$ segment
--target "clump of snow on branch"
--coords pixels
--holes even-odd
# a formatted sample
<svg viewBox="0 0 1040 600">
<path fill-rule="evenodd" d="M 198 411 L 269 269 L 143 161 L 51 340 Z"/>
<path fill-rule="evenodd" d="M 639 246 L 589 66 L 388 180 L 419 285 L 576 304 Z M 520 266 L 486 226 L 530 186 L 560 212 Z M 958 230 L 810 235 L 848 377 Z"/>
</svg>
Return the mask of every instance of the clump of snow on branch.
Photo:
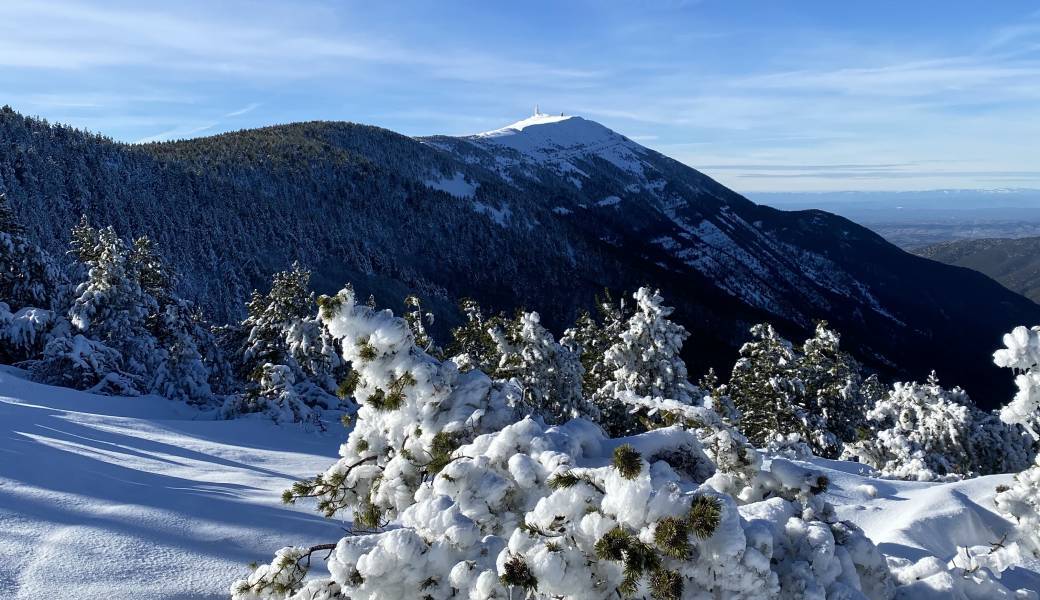
<svg viewBox="0 0 1040 600">
<path fill-rule="evenodd" d="M 1013 538 L 994 552 L 995 556 L 989 559 L 996 569 L 1022 563 L 1022 554 L 1035 560 L 1040 557 L 1040 455 L 1034 464 L 1016 475 L 1011 484 L 998 489 L 994 501 L 998 510 L 1016 524 Z M 1040 327 L 1028 328 L 1019 326 L 1003 337 L 1006 348 L 997 351 L 994 355 L 996 365 L 1015 369 L 1018 391 L 1012 402 L 1001 411 L 1001 418 L 1006 422 L 1027 427 L 1032 435 L 1036 435 L 1036 425 L 1040 418 Z"/>
<path fill-rule="evenodd" d="M 1002 409 L 1000 416 L 1003 421 L 1028 427 L 1035 438 L 1039 436 L 1035 426 L 1040 418 L 1040 326 L 1029 329 L 1021 325 L 1002 338 L 1006 347 L 994 352 L 994 362 L 999 366 L 1013 369 L 1016 373 L 1015 382 L 1018 390 L 1012 401 Z"/>
</svg>

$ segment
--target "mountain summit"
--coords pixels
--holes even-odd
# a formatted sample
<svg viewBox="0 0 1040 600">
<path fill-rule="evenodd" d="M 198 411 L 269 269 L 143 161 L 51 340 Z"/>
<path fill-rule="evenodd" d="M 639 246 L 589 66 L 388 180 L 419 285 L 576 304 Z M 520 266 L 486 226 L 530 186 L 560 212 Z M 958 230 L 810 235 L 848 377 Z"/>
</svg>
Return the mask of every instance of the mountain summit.
<svg viewBox="0 0 1040 600">
<path fill-rule="evenodd" d="M 272 273 L 298 259 L 311 269 L 320 292 L 332 292 L 349 280 L 361 294 L 393 307 L 408 293 L 419 293 L 446 329 L 460 320 L 454 304 L 462 297 L 473 297 L 490 309 L 510 311 L 521 305 L 542 311 L 543 322 L 558 331 L 607 288 L 616 296 L 645 284 L 656 286 L 676 309 L 675 318 L 693 333 L 685 354 L 693 374 L 712 366 L 728 369 L 751 324 L 769 320 L 788 336 L 805 336 L 820 318 L 844 334 L 843 345 L 888 377 L 923 378 L 934 367 L 948 385 L 962 384 L 983 403 L 1006 400 L 1011 386 L 989 358 L 1004 332 L 1021 323 L 1040 322 L 1040 307 L 979 274 L 910 255 L 848 220 L 820 211 L 784 212 L 753 203 L 697 171 L 582 117 L 536 115 L 501 129 L 471 136 L 411 138 L 380 128 L 341 122 L 311 122 L 261 128 L 184 141 L 130 146 L 0 109 L 0 192 L 6 192 L 31 235 L 56 255 L 65 254 L 70 230 L 82 214 L 127 236 L 146 234 L 156 240 L 179 274 L 179 290 L 220 320 L 239 317 L 249 290 L 266 287 Z"/>
<path fill-rule="evenodd" d="M 643 174 L 641 158 L 646 149 L 625 137 L 598 123 L 575 116 L 537 114 L 503 128 L 466 137 L 472 142 L 483 145 L 492 151 L 496 148 L 511 149 L 514 153 L 505 152 L 507 156 L 502 165 L 513 161 L 513 165 L 522 164 L 549 166 L 561 174 L 572 173 L 583 174 L 575 161 L 594 155 L 609 161 L 617 167 L 633 174 Z"/>
</svg>

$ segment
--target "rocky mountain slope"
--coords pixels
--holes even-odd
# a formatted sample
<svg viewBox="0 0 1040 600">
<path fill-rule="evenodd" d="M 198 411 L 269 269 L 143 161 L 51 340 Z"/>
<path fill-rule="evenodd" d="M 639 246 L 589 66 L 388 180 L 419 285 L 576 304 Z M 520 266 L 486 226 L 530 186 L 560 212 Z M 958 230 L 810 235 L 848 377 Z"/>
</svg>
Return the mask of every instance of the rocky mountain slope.
<svg viewBox="0 0 1040 600">
<path fill-rule="evenodd" d="M 584 118 L 538 115 L 502 129 L 467 137 L 410 138 L 383 129 L 342 122 L 297 123 L 178 142 L 131 146 L 25 117 L 7 109 L 0 111 L 0 184 L 35 237 L 56 254 L 65 251 L 70 226 L 85 212 L 97 224 L 113 223 L 123 235 L 147 234 L 156 238 L 181 275 L 180 289 L 218 320 L 239 316 L 248 290 L 266 285 L 270 274 L 297 259 L 314 269 L 318 290 L 329 293 L 347 281 L 391 307 L 412 291 L 425 298 L 446 328 L 459 319 L 453 304 L 468 295 L 495 309 L 510 310 L 521 305 L 542 311 L 545 322 L 558 331 L 607 287 L 616 294 L 646 283 L 660 287 L 682 323 L 694 333 L 686 354 L 694 374 L 710 366 L 729 368 L 750 324 L 769 319 L 790 337 L 805 334 L 815 319 L 828 319 L 859 358 L 891 377 L 922 377 L 934 367 L 948 384 L 960 383 L 985 403 L 1005 401 L 1011 391 L 1005 377 L 994 375 L 989 356 L 1005 331 L 1018 324 L 1040 322 L 1040 307 L 980 274 L 910 255 L 848 220 L 820 211 L 782 211 L 757 205 L 693 169 Z"/>
<path fill-rule="evenodd" d="M 1040 236 L 1014 239 L 1002 238 L 958 240 L 936 244 L 915 250 L 918 255 L 944 263 L 968 268 L 978 271 L 996 280 L 1009 289 L 1029 298 L 1035 302 L 1040 302 Z"/>
</svg>

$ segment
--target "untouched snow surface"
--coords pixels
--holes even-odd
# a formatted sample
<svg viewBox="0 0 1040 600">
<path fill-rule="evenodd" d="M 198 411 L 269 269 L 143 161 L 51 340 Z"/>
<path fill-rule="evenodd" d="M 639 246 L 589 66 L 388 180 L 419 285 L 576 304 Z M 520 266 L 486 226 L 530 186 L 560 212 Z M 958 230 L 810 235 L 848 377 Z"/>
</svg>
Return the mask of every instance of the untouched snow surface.
<svg viewBox="0 0 1040 600">
<path fill-rule="evenodd" d="M 191 420 L 198 415 L 191 408 L 156 397 L 121 398 L 99 396 L 25 381 L 17 370 L 0 366 L 0 545 L 0 597 L 5 600 L 65 598 L 78 600 L 228 598 L 230 582 L 248 573 L 250 561 L 268 561 L 275 550 L 286 545 L 337 541 L 343 534 L 338 525 L 315 514 L 309 506 L 287 507 L 280 503 L 280 493 L 295 480 L 321 472 L 332 463 L 345 432 L 335 424 L 324 434 L 252 419 L 228 421 Z"/>
<path fill-rule="evenodd" d="M 0 599 L 227 598 L 230 582 L 248 573 L 247 562 L 267 562 L 279 547 L 337 541 L 343 534 L 337 523 L 317 516 L 308 506 L 286 507 L 279 502 L 280 492 L 298 478 L 314 475 L 331 465 L 345 432 L 333 425 L 326 434 L 254 419 L 227 421 L 193 420 L 199 414 L 184 406 L 154 397 L 124 398 L 99 396 L 29 382 L 16 370 L 0 366 L 0 556 Z M 880 480 L 868 476 L 866 466 L 814 458 L 812 464 L 831 479 L 827 495 L 842 517 L 858 523 L 886 554 L 915 560 L 928 554 L 950 559 L 959 547 L 998 541 L 1010 524 L 991 510 L 995 486 L 1010 481 L 1010 474 L 944 484 Z M 1012 588 L 1040 589 L 1040 563 L 1006 571 L 1002 580 Z"/>
</svg>

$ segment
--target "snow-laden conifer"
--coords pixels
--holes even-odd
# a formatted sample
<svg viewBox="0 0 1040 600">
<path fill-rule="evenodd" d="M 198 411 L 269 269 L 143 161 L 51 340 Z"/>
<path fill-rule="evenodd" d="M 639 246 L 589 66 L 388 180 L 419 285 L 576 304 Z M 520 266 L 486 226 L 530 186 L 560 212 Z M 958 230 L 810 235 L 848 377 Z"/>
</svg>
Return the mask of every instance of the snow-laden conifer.
<svg viewBox="0 0 1040 600">
<path fill-rule="evenodd" d="M 282 550 L 274 561 L 231 586 L 235 599 L 308 598 L 317 590 L 327 598 L 551 598 L 799 598 L 808 596 L 891 599 L 894 587 L 883 557 L 856 527 L 839 520 L 820 496 L 828 482 L 815 471 L 779 458 L 765 469 L 757 452 L 708 408 L 674 400 L 648 400 L 653 409 L 673 411 L 673 425 L 621 439 L 609 439 L 596 424 L 579 418 L 554 426 L 524 403 L 518 386 L 508 381 L 494 382 L 478 369 L 462 373 L 452 361 L 440 362 L 418 348 L 404 319 L 360 305 L 349 290 L 323 302 L 322 315 L 356 373 L 355 393 L 362 405 L 337 463 L 314 479 L 300 482 L 285 494 L 286 502 L 315 498 L 323 514 L 352 517 L 354 532 L 333 544 Z M 309 580 L 300 574 L 314 548 L 331 548 L 327 575 Z"/>
<path fill-rule="evenodd" d="M 860 365 L 847 353 L 840 349 L 840 335 L 821 321 L 816 326 L 814 335 L 797 348 L 781 336 L 771 325 L 762 324 L 751 327 L 752 340 L 743 346 L 726 389 L 740 414 L 742 429 L 758 447 L 789 443 L 796 438 L 809 446 L 814 454 L 834 459 L 840 454 L 843 445 L 857 440 L 863 429 L 865 412 L 878 398 L 878 383 L 875 377 L 863 379 Z"/>
<path fill-rule="evenodd" d="M 665 305 L 659 292 L 643 287 L 633 294 L 635 302 L 633 311 L 610 346 L 604 351 L 603 358 L 607 379 L 593 396 L 604 415 L 603 423 L 609 432 L 614 435 L 638 431 L 640 427 L 629 415 L 631 407 L 625 405 L 622 399 L 630 396 L 666 398 L 684 404 L 700 403 L 702 394 L 688 379 L 686 366 L 680 355 L 683 344 L 689 334 L 683 327 L 668 318 L 674 309 Z"/>
<path fill-rule="evenodd" d="M 1001 423 L 995 416 L 978 409 L 961 388 L 943 389 L 933 373 L 926 383 L 897 383 L 888 395 L 866 414 L 871 432 L 862 440 L 846 446 L 845 455 L 876 468 L 885 477 L 925 481 L 958 479 L 988 474 L 1018 471 L 1027 466 L 1033 457 L 1032 441 L 1021 428 Z"/>
<path fill-rule="evenodd" d="M 347 376 L 347 370 L 331 336 L 318 316 L 318 306 L 313 292 L 309 290 L 310 272 L 295 262 L 289 270 L 273 275 L 271 289 L 265 294 L 254 291 L 247 305 L 248 315 L 235 332 L 229 332 L 224 338 L 239 347 L 230 349 L 236 356 L 239 375 L 245 382 L 246 389 L 228 400 L 221 411 L 229 417 L 241 414 L 262 413 L 279 422 L 303 422 L 320 427 L 321 409 L 337 409 L 342 404 L 337 392 L 348 393 L 340 389 Z"/>
<path fill-rule="evenodd" d="M 39 380 L 106 393 L 126 394 L 154 393 L 173 399 L 205 404 L 214 398 L 209 385 L 210 367 L 205 363 L 200 347 L 208 342 L 210 333 L 199 312 L 173 293 L 174 274 L 151 239 L 141 236 L 128 245 L 111 227 L 96 229 L 84 219 L 72 231 L 72 252 L 85 270 L 85 279 L 75 289 L 67 314 L 68 325 L 60 325 L 63 320 L 54 318 L 59 325 L 51 333 L 40 357 L 29 369 Z"/>
<path fill-rule="evenodd" d="M 996 509 L 1015 523 L 1016 527 L 1011 539 L 1002 544 L 987 557 L 987 565 L 999 570 L 1010 565 L 1020 564 L 1025 556 L 1034 561 L 1040 557 L 1040 454 L 1033 465 L 1017 474 L 1010 485 L 998 489 L 995 499 Z M 1040 327 L 1027 328 L 1020 326 L 1004 336 L 1005 347 L 994 354 L 994 362 L 999 366 L 1010 368 L 1016 372 L 1015 382 L 1018 389 L 1014 398 L 999 414 L 1004 422 L 1026 427 L 1035 440 L 1040 419 Z"/>
<path fill-rule="evenodd" d="M 521 312 L 502 329 L 493 329 L 492 333 L 500 359 L 494 374 L 497 379 L 509 379 L 515 381 L 522 391 L 524 402 L 553 422 L 562 422 L 578 416 L 594 417 L 592 406 L 586 404 L 583 398 L 582 382 L 583 368 L 577 354 L 556 341 L 548 330 L 541 325 L 538 312 Z"/>
</svg>

